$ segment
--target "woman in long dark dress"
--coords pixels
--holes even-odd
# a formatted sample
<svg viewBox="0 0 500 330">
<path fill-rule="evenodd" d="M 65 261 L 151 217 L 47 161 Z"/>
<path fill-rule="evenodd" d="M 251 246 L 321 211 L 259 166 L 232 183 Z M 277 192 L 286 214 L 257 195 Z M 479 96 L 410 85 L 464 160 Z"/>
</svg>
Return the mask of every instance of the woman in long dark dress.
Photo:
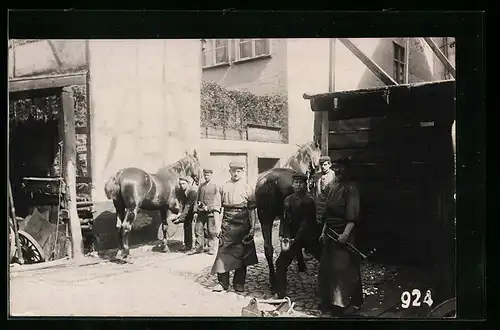
<svg viewBox="0 0 500 330">
<path fill-rule="evenodd" d="M 323 244 L 318 277 L 318 286 L 321 302 L 320 309 L 325 313 L 330 312 L 335 316 L 345 316 L 358 310 L 363 303 L 360 264 L 360 259 L 346 247 L 345 242 L 349 242 L 354 245 L 355 235 L 355 225 L 359 217 L 360 196 L 356 183 L 342 182 L 336 178 L 325 187 L 322 200 L 324 207 L 319 218 L 323 225 L 323 229 L 320 238 Z M 326 235 L 330 228 L 340 235 L 337 243 Z"/>
</svg>

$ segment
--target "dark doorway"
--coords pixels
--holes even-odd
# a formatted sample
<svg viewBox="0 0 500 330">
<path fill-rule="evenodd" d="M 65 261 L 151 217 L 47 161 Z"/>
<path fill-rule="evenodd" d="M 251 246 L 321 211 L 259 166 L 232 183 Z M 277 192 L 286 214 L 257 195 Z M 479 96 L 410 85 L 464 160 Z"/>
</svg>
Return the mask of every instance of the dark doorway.
<svg viewBox="0 0 500 330">
<path fill-rule="evenodd" d="M 259 174 L 264 172 L 278 165 L 279 163 L 279 158 L 258 158 L 258 172 Z"/>
</svg>

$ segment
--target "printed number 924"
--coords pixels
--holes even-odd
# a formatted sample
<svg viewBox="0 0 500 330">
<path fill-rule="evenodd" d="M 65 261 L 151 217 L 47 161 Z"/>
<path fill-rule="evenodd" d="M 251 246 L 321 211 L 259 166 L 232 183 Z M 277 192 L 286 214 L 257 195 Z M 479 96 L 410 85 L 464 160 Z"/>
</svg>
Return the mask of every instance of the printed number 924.
<svg viewBox="0 0 500 330">
<path fill-rule="evenodd" d="M 420 307 L 421 306 L 421 302 L 420 300 L 422 295 L 420 290 L 418 289 L 413 289 L 411 293 L 411 295 L 409 291 L 404 291 L 401 295 L 401 303 L 402 301 L 401 307 L 406 309 L 410 307 L 411 306 L 416 307 Z M 431 292 L 430 290 L 427 290 L 425 295 L 423 299 L 423 303 L 427 304 L 430 308 L 432 306 L 433 302 Z M 412 301 L 412 297 L 414 298 Z"/>
</svg>

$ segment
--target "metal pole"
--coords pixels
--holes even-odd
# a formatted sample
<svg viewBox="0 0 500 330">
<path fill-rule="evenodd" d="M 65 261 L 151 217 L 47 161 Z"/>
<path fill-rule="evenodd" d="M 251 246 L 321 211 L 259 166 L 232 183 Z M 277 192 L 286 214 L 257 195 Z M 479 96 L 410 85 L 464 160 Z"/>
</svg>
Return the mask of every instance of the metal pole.
<svg viewBox="0 0 500 330">
<path fill-rule="evenodd" d="M 409 83 L 409 64 L 410 46 L 410 38 L 406 38 L 405 41 L 405 66 L 404 83 L 407 84 Z"/>
</svg>

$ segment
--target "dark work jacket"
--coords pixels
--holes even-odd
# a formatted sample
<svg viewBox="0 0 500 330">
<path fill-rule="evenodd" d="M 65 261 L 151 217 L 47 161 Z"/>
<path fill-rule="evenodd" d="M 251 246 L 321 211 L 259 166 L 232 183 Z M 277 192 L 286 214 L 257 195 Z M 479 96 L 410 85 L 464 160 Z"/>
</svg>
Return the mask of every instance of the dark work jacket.
<svg viewBox="0 0 500 330">
<path fill-rule="evenodd" d="M 176 194 L 181 206 L 180 210 L 181 214 L 178 221 L 183 223 L 187 221 L 192 221 L 194 213 L 194 209 L 197 198 L 197 189 L 193 189 L 193 187 L 189 187 L 186 192 L 181 191 L 179 187 L 179 193 Z"/>
<path fill-rule="evenodd" d="M 326 221 L 328 226 L 340 233 L 344 230 L 348 222 L 357 222 L 359 217 L 360 207 L 360 200 L 359 191 L 355 183 L 333 181 L 328 184 L 325 194 L 325 208 L 322 217 L 322 221 Z"/>
<path fill-rule="evenodd" d="M 208 212 L 211 213 L 216 211 L 220 213 L 221 209 L 221 198 L 220 189 L 218 185 L 210 181 L 209 183 L 205 182 L 201 184 L 198 190 L 198 196 L 197 201 L 203 203 L 208 208 Z M 195 211 L 199 211 L 196 208 Z"/>
<path fill-rule="evenodd" d="M 286 197 L 284 201 L 284 213 L 282 221 L 280 222 L 279 233 L 280 237 L 294 238 L 298 242 L 304 242 L 313 227 L 316 226 L 316 208 L 314 199 L 311 194 L 307 193 L 301 195 L 294 193 Z"/>
</svg>

